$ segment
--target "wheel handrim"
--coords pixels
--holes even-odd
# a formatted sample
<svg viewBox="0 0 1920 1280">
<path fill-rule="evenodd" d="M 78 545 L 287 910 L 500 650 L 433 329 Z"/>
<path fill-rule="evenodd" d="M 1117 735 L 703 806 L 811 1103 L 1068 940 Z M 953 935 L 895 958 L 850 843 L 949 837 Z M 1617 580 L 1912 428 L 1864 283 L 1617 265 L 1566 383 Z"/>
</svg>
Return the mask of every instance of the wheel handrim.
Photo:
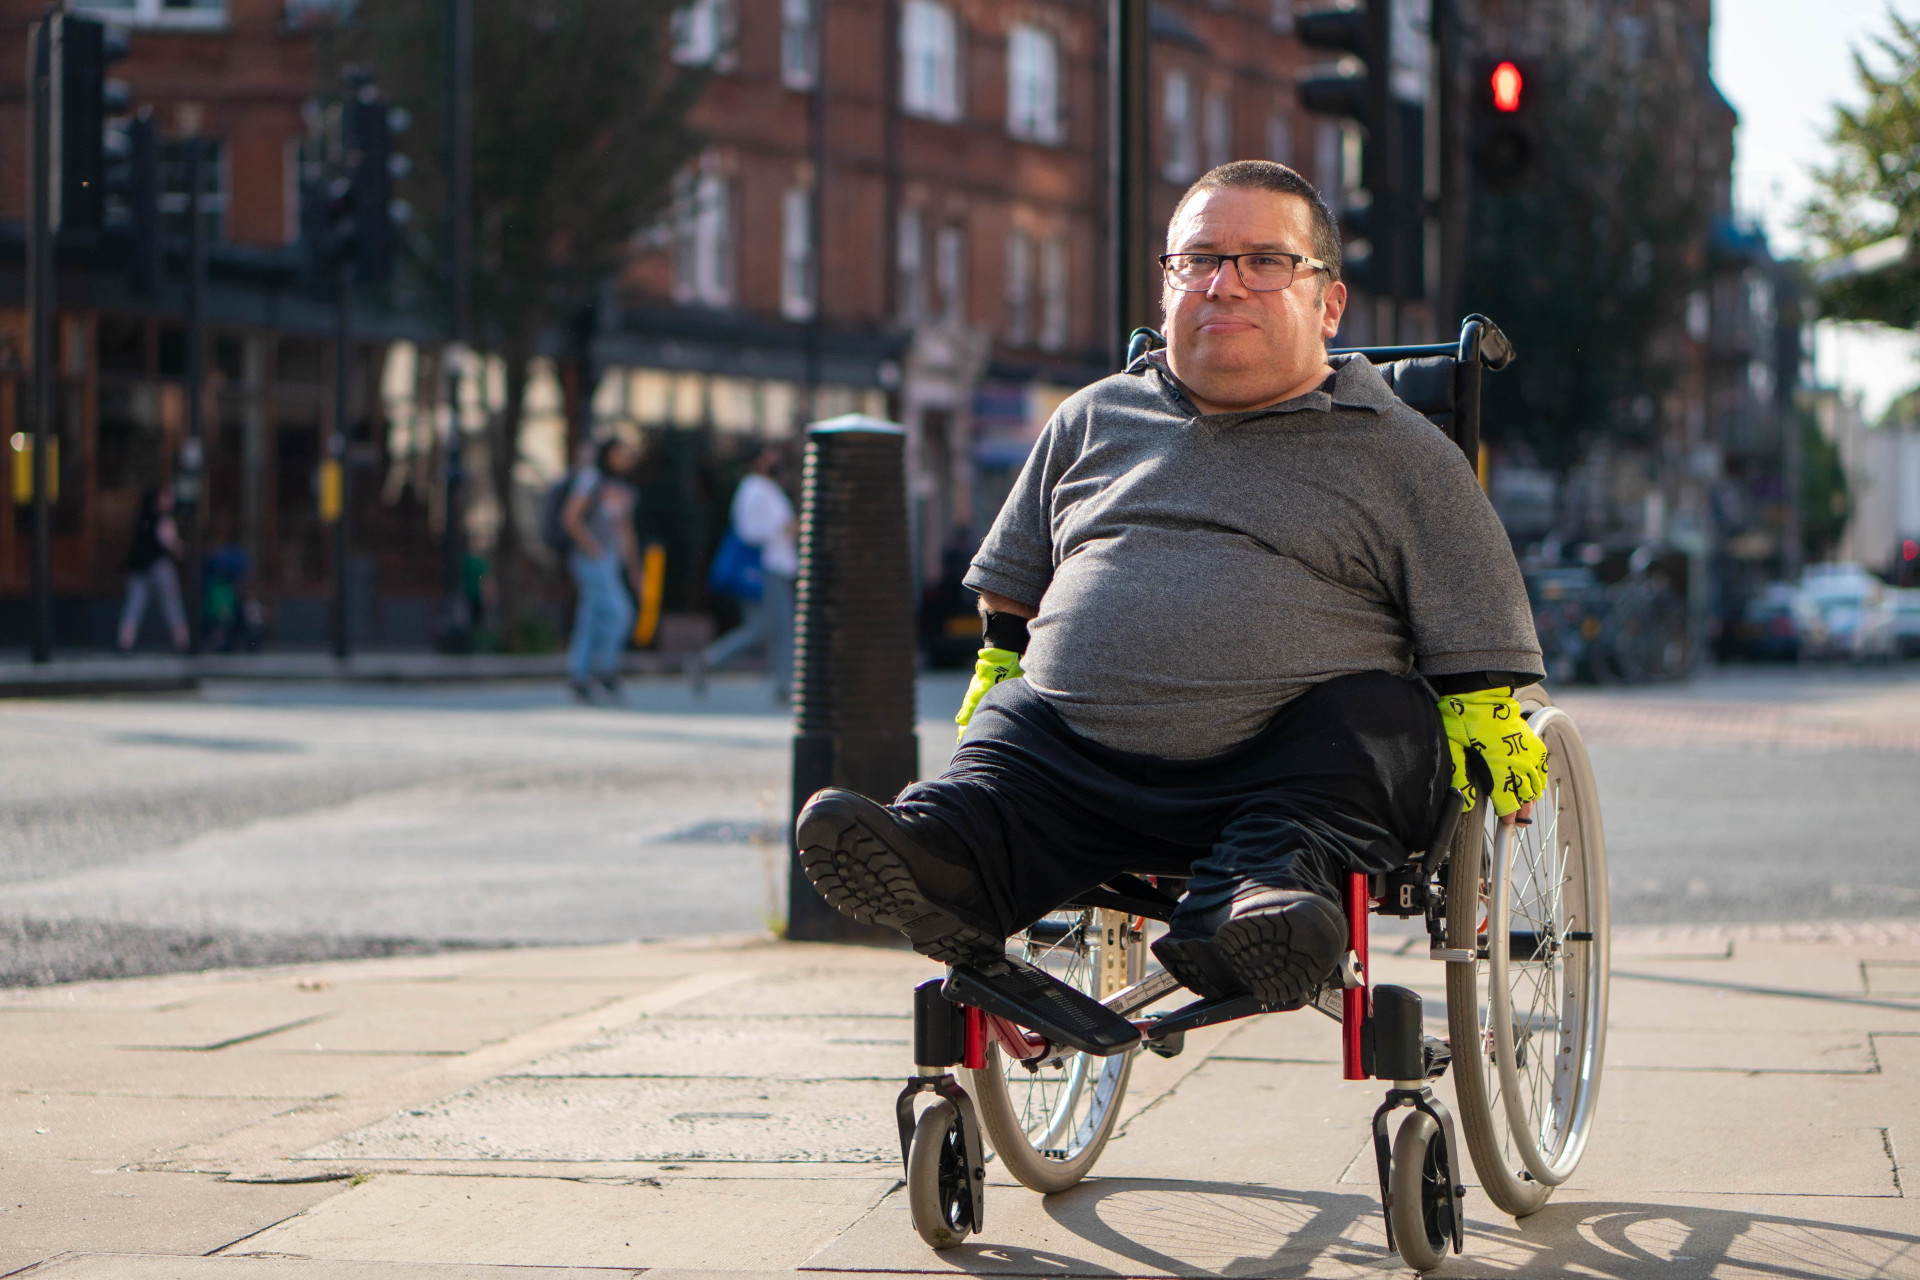
<svg viewBox="0 0 1920 1280">
<path fill-rule="evenodd" d="M 1106 1116 L 1125 1077 L 1130 1053 L 1103 1058 L 1076 1052 L 1054 1053 L 1033 1072 L 996 1048 L 990 1054 L 989 1069 L 999 1071 L 1016 1121 L 1036 1153 L 1046 1160 L 1064 1163 L 1072 1160 L 1101 1136 Z M 1086 908 L 1053 913 L 1010 943 L 1021 957 L 1097 999 L 1111 993 L 1102 990 L 1102 917 L 1116 914 Z"/>
<path fill-rule="evenodd" d="M 1607 926 L 1603 852 L 1598 843 L 1597 814 L 1585 811 L 1571 771 L 1585 768 L 1584 751 L 1575 736 L 1560 730 L 1568 721 L 1557 708 L 1544 708 L 1529 719 L 1537 734 L 1551 739 L 1548 783 L 1531 826 L 1496 825 L 1487 855 L 1487 942 L 1488 996 L 1485 1021 L 1510 1147 L 1533 1180 L 1548 1187 L 1562 1184 L 1578 1164 L 1588 1134 L 1604 1042 Z"/>
</svg>

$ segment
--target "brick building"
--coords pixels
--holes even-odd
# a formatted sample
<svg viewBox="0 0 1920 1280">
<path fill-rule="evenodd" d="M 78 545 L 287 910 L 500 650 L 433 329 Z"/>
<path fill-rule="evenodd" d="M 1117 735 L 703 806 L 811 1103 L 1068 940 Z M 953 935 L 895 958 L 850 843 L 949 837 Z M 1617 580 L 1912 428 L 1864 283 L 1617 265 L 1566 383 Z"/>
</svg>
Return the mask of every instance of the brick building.
<svg viewBox="0 0 1920 1280">
<path fill-rule="evenodd" d="M 141 491 L 173 481 L 187 436 L 184 261 L 178 249 L 188 214 L 181 139 L 200 137 L 213 156 L 201 183 L 209 263 L 205 298 L 206 546 L 244 549 L 276 637 L 289 644 L 318 643 L 325 637 L 333 583 L 329 536 L 319 517 L 313 482 L 333 416 L 332 307 L 302 287 L 298 248 L 298 164 L 305 105 L 317 89 L 312 21 L 342 7 L 322 0 L 73 0 L 68 11 L 127 27 L 132 52 L 107 72 L 127 85 L 134 108 L 151 108 L 160 140 L 161 208 L 172 251 L 157 295 L 137 296 L 127 287 L 125 229 L 61 243 L 57 281 L 59 483 L 52 554 L 57 645 L 100 645 L 110 634 Z M 369 423 L 358 451 L 354 507 L 369 553 L 354 560 L 356 630 L 365 639 L 425 640 L 438 596 L 437 553 L 424 490 L 398 493 L 381 476 L 392 469 L 391 442 L 374 431 L 387 341 L 407 328 L 371 312 L 358 322 L 366 341 L 353 352 L 352 417 Z M 25 424 L 23 234 L 27 200 L 26 33 L 43 8 L 36 0 L 7 0 L 0 4 L 0 440 L 12 445 Z M 0 643 L 24 643 L 30 556 L 29 522 L 8 485 L 0 488 Z"/>
</svg>

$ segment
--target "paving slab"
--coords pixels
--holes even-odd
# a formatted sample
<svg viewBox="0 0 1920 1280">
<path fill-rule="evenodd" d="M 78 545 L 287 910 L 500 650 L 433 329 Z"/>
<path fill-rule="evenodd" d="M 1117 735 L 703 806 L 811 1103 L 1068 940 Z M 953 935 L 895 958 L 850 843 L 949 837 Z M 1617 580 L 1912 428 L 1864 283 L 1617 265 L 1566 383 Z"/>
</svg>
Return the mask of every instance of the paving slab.
<svg viewBox="0 0 1920 1280">
<path fill-rule="evenodd" d="M 781 1182 L 662 1179 L 656 1184 L 610 1186 L 551 1179 L 381 1175 L 244 1242 L 242 1251 L 375 1261 L 599 1267 L 793 1268 L 863 1216 L 897 1183 L 890 1175 L 854 1181 L 798 1178 Z"/>
<path fill-rule="evenodd" d="M 1876 995 L 1920 997 L 1920 961 L 1890 960 L 1868 960 L 1861 963 L 1868 993 Z"/>
<path fill-rule="evenodd" d="M 1102 1175 L 1125 1175 L 1156 1179 L 1202 1178 L 1212 1180 L 1238 1179 L 1278 1186 L 1307 1188 L 1327 1186 L 1338 1180 L 1367 1133 L 1381 1091 L 1378 1085 L 1341 1081 L 1338 1065 L 1211 1060 L 1189 1074 L 1169 1097 L 1129 1121 L 1097 1165 Z"/>
<path fill-rule="evenodd" d="M 522 1077 L 607 1077 L 705 1074 L 797 1078 L 904 1078 L 911 1071 L 912 1025 L 910 1016 L 876 1017 L 748 1016 L 662 1016 L 643 1020 L 563 1052 L 537 1060 L 515 1074 Z"/>
<path fill-rule="evenodd" d="M 343 1183 L 237 1187 L 200 1175 L 128 1173 L 82 1161 L 14 1159 L 0 1162 L 0 1275 L 79 1247 L 109 1251 L 202 1254 L 232 1243 L 329 1198 Z"/>
<path fill-rule="evenodd" d="M 1604 1077 L 1594 1133 L 1571 1186 L 1622 1195 L 1717 1193 L 1898 1197 L 1902 1194 L 1883 1132 L 1895 1117 L 1884 1105 L 1886 1091 L 1870 1076 L 1766 1074 L 1739 1076 L 1656 1071 L 1620 1072 Z"/>
<path fill-rule="evenodd" d="M 364 1262 L 251 1255 L 205 1257 L 92 1253 L 67 1255 L 34 1268 L 30 1273 L 36 1280 L 50 1277 L 54 1280 L 618 1280 L 640 1274 L 631 1268 L 598 1269 L 419 1263 Z"/>
<path fill-rule="evenodd" d="M 149 1158 L 192 1141 L 204 1141 L 300 1104 L 293 1100 L 277 1100 L 131 1097 L 17 1092 L 0 1095 L 0 1160 L 70 1160 L 119 1162 Z"/>
<path fill-rule="evenodd" d="M 80 1051 L 55 1039 L 33 1039 L 15 1036 L 8 1040 L 4 1073 L 6 1087 L 45 1092 L 82 1092 L 156 1098 L 263 1098 L 312 1099 L 362 1091 L 441 1059 L 434 1055 L 361 1055 L 313 1053 L 194 1053 L 105 1049 Z"/>
<path fill-rule="evenodd" d="M 304 1160 L 384 1159 L 721 1161 L 898 1163 L 899 1141 L 892 1110 L 900 1078 L 841 1080 L 704 1077 L 611 1079 L 510 1077 L 399 1114 L 298 1154 Z"/>
<path fill-rule="evenodd" d="M 1868 1032 L 1802 1032 L 1786 1030 L 1727 1030 L 1709 1031 L 1613 1027 L 1608 1031 L 1605 1071 L 1674 1070 L 1816 1074 L 1874 1074 L 1880 1070 Z"/>
<path fill-rule="evenodd" d="M 986 1232 L 958 1248 L 934 1254 L 913 1233 L 903 1192 L 894 1192 L 852 1230 L 808 1260 L 806 1269 L 1021 1276 L 1220 1276 L 1331 1280 L 1410 1273 L 1387 1248 L 1375 1196 L 1345 1191 L 1304 1191 L 1239 1182 L 1099 1178 L 1052 1197 L 1015 1193 L 988 1197 Z M 1465 1256 L 1446 1262 L 1441 1277 L 1594 1276 L 1633 1280 L 1743 1280 L 1787 1276 L 1840 1280 L 1920 1280 L 1920 1221 L 1905 1201 L 1841 1202 L 1819 1197 L 1750 1198 L 1733 1195 L 1676 1195 L 1650 1201 L 1560 1190 L 1542 1211 L 1516 1223 L 1470 1195 Z"/>
</svg>

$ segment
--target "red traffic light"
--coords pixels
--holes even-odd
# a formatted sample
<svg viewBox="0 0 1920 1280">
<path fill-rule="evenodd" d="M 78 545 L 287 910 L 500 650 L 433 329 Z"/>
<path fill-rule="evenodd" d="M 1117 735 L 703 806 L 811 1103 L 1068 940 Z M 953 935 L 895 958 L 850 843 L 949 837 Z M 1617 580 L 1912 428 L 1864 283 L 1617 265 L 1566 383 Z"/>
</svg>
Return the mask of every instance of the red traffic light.
<svg viewBox="0 0 1920 1280">
<path fill-rule="evenodd" d="M 1903 540 L 1901 550 L 1903 560 L 1911 562 L 1920 557 L 1920 542 L 1910 538 Z"/>
<path fill-rule="evenodd" d="M 1524 83 L 1522 73 L 1512 61 L 1503 61 L 1496 66 L 1491 75 L 1491 86 L 1494 106 L 1498 111 L 1506 113 L 1516 112 L 1520 109 L 1522 88 Z"/>
</svg>

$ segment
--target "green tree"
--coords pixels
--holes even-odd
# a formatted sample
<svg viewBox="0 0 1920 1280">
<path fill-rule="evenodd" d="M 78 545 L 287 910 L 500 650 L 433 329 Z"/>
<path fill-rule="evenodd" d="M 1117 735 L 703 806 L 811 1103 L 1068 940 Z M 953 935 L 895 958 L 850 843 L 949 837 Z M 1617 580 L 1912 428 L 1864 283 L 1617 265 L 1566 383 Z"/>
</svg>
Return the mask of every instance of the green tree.
<svg viewBox="0 0 1920 1280">
<path fill-rule="evenodd" d="M 1808 234 L 1815 258 L 1835 257 L 1894 236 L 1920 233 L 1920 24 L 1888 11 L 1891 33 L 1873 38 L 1868 51 L 1854 50 L 1854 76 L 1865 102 L 1857 106 L 1837 106 L 1828 140 L 1833 152 L 1830 163 L 1814 170 L 1815 193 L 1802 212 L 1799 225 Z M 1823 313 L 1836 318 L 1875 321 L 1902 328 L 1920 326 L 1920 267 L 1909 262 L 1827 285 L 1818 296 Z"/>
<path fill-rule="evenodd" d="M 675 179 L 702 144 L 687 118 L 707 81 L 703 70 L 678 66 L 667 55 L 674 0 L 475 0 L 473 11 L 471 130 L 473 262 L 469 285 L 475 343 L 503 357 L 506 404 L 488 428 L 491 486 L 506 510 L 496 551 L 503 612 L 512 623 L 511 585 L 516 575 L 522 532 L 511 514 L 529 362 L 552 332 L 574 326 L 601 286 L 623 263 L 637 233 L 658 221 L 672 200 Z M 371 63 L 384 95 L 410 112 L 415 122 L 404 147 L 416 165 L 398 186 L 419 212 L 408 240 L 417 285 L 445 295 L 446 0 L 380 0 L 359 6 L 356 23 L 341 34 L 327 63 Z"/>
<path fill-rule="evenodd" d="M 1490 441 L 1528 444 L 1544 465 L 1559 470 L 1578 462 L 1596 435 L 1651 439 L 1660 395 L 1674 380 L 1675 343 L 1661 337 L 1678 331 L 1688 295 L 1700 285 L 1709 203 L 1705 172 L 1675 158 L 1696 153 L 1676 147 L 1678 123 L 1698 118 L 1702 89 L 1670 76 L 1666 64 L 1603 46 L 1565 49 L 1540 59 L 1527 85 L 1539 150 L 1531 174 L 1513 190 L 1475 188 L 1460 302 L 1462 311 L 1487 313 L 1513 340 L 1521 359 L 1486 384 L 1485 431 Z"/>
<path fill-rule="evenodd" d="M 1836 445 L 1821 431 L 1813 413 L 1797 408 L 1787 415 L 1783 427 L 1801 433 L 1802 461 L 1799 490 L 1802 551 L 1808 562 L 1816 563 L 1829 559 L 1842 538 L 1852 508 L 1845 470 Z"/>
</svg>

